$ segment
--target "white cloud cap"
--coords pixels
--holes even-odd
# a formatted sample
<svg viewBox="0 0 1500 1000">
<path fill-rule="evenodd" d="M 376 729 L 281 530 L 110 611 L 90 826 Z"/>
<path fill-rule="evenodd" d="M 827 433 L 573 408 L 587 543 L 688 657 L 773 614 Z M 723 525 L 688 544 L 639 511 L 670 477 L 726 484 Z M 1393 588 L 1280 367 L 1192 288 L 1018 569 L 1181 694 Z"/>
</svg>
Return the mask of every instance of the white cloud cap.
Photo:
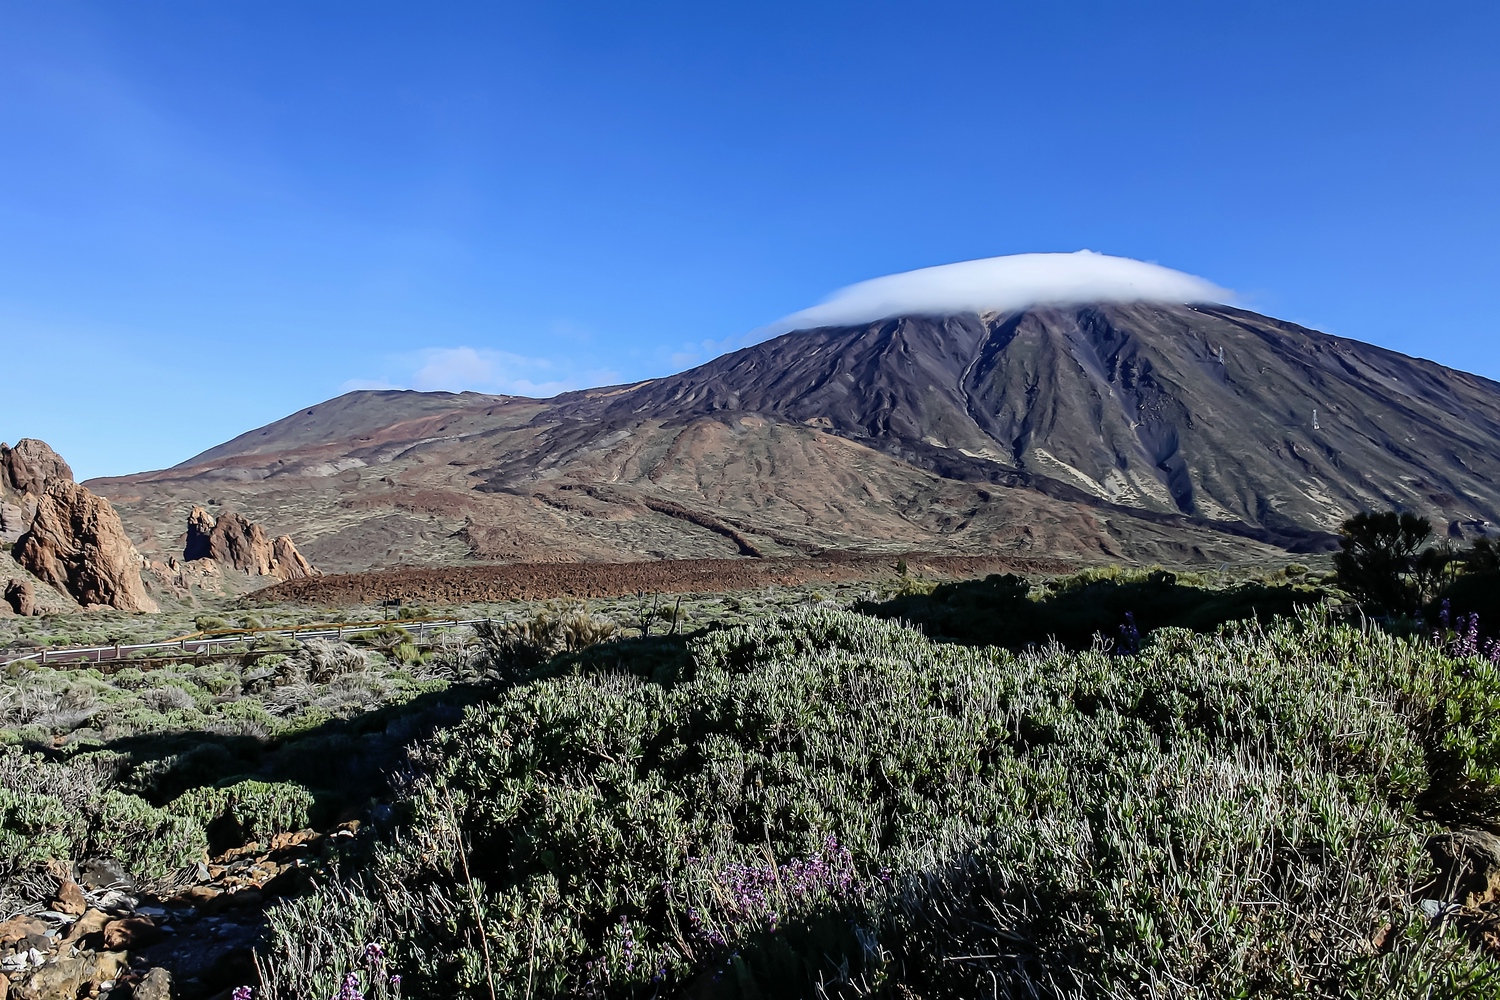
<svg viewBox="0 0 1500 1000">
<path fill-rule="evenodd" d="M 1102 302 L 1154 301 L 1179 303 L 1228 302 L 1232 293 L 1204 279 L 1155 264 L 1082 250 L 1075 253 L 1037 253 L 1002 256 L 919 269 L 864 281 L 839 290 L 821 304 L 793 314 L 774 324 L 774 330 L 784 331 L 870 322 L 900 315 L 939 315 L 969 312 L 1004 312 L 1040 305 L 1063 305 Z"/>
</svg>

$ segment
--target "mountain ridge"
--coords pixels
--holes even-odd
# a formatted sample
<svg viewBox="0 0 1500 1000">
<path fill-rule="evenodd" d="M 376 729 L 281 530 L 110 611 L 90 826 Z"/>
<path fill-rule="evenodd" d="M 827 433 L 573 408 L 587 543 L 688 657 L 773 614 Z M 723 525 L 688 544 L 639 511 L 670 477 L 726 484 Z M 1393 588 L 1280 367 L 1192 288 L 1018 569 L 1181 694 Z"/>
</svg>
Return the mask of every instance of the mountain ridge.
<svg viewBox="0 0 1500 1000">
<path fill-rule="evenodd" d="M 355 392 L 327 401 L 235 438 L 172 469 L 99 482 L 128 517 L 134 506 L 157 535 L 168 525 L 165 508 L 208 490 L 234 492 L 229 500 L 329 522 L 311 533 L 348 536 L 339 552 L 319 553 L 313 536 L 309 556 L 338 570 L 408 560 L 711 556 L 924 547 L 965 552 L 1008 545 L 1023 553 L 1117 558 L 1218 558 L 1240 546 L 1248 553 L 1326 550 L 1339 521 L 1360 508 L 1416 509 L 1463 532 L 1500 519 L 1500 383 L 1228 306 L 1101 303 L 1000 313 L 910 316 L 788 333 L 671 376 L 535 399 L 474 393 Z M 406 540 L 360 562 L 354 510 L 379 511 L 386 536 Z"/>
</svg>

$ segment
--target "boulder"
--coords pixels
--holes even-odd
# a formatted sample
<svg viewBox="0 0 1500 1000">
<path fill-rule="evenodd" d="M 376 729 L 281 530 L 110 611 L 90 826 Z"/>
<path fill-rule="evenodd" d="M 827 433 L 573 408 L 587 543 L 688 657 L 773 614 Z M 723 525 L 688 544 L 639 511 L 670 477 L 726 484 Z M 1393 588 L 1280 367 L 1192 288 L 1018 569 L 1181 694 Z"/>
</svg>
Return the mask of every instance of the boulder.
<svg viewBox="0 0 1500 1000">
<path fill-rule="evenodd" d="M 146 592 L 140 573 L 142 559 L 126 536 L 118 516 L 108 501 L 70 480 L 52 480 L 39 499 L 36 516 L 26 534 L 16 543 L 12 554 L 19 564 L 44 582 L 66 592 L 83 605 L 102 605 L 126 611 L 158 612 L 157 605 Z"/>
<path fill-rule="evenodd" d="M 18 1000 L 69 1000 L 77 997 L 84 984 L 89 982 L 92 966 L 83 955 L 55 959 L 40 967 L 24 984 L 13 991 Z"/>
<path fill-rule="evenodd" d="M 88 908 L 87 901 L 80 886 L 70 879 L 66 879 L 62 883 L 51 909 L 64 914 L 78 916 L 83 914 Z"/>
<path fill-rule="evenodd" d="M 47 444 L 39 440 L 26 438 L 19 441 L 14 448 L 0 443 L 0 488 L 23 494 L 42 495 L 51 483 L 57 481 L 73 482 L 73 472 L 66 462 Z"/>
<path fill-rule="evenodd" d="M 19 579 L 10 579 L 3 584 L 3 604 L 16 615 L 31 616 L 40 613 L 34 589 L 29 580 Z"/>
<path fill-rule="evenodd" d="M 145 976 L 135 987 L 134 994 L 134 1000 L 171 1000 L 173 992 L 171 975 L 165 968 L 157 967 L 149 970 Z"/>
<path fill-rule="evenodd" d="M 1500 836 L 1483 829 L 1457 828 L 1435 836 L 1429 841 L 1428 848 L 1439 874 L 1437 889 L 1442 899 L 1468 907 L 1477 907 L 1500 899 Z"/>
<path fill-rule="evenodd" d="M 321 575 L 296 548 L 289 535 L 280 535 L 273 541 L 272 574 L 284 581 Z"/>
</svg>

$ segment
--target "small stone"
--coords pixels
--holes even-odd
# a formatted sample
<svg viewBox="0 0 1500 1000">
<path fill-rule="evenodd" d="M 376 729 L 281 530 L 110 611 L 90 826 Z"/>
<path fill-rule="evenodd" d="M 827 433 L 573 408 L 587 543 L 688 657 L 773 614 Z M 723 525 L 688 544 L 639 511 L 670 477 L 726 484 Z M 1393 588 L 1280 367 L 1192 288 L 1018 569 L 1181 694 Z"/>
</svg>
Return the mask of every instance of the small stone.
<svg viewBox="0 0 1500 1000">
<path fill-rule="evenodd" d="M 135 987 L 134 994 L 134 1000 L 171 1000 L 172 992 L 172 983 L 170 973 L 164 968 L 157 967 L 151 969 Z"/>
<path fill-rule="evenodd" d="M 159 928 L 147 917 L 137 915 L 111 921 L 103 928 L 103 942 L 106 949 L 111 950 L 134 949 L 148 944 L 157 939 L 164 928 Z"/>
<path fill-rule="evenodd" d="M 315 831 L 307 829 L 293 832 L 274 834 L 271 839 L 271 851 L 279 851 L 300 846 L 317 840 L 320 835 Z"/>
<path fill-rule="evenodd" d="M 78 918 L 69 929 L 67 934 L 63 939 L 62 944 L 76 944 L 91 935 L 100 934 L 110 919 L 108 915 L 96 909 L 91 908 Z"/>
<path fill-rule="evenodd" d="M 87 903 L 82 890 L 77 883 L 70 879 L 62 883 L 57 900 L 53 905 L 54 909 L 62 913 L 75 916 L 83 914 L 87 908 Z"/>
<path fill-rule="evenodd" d="M 6 944 L 22 940 L 32 934 L 45 933 L 46 927 L 44 922 L 35 918 L 22 915 L 14 917 L 0 924 L 0 944 Z"/>
<path fill-rule="evenodd" d="M 106 988 L 106 982 L 112 985 L 126 966 L 128 959 L 127 953 L 123 951 L 107 951 L 98 953 L 95 957 L 95 963 L 92 975 L 92 981 L 102 989 Z"/>
<path fill-rule="evenodd" d="M 26 991 L 40 998 L 75 998 L 83 984 L 89 980 L 87 963 L 83 957 L 71 957 L 47 963 L 37 970 L 26 983 Z"/>
<path fill-rule="evenodd" d="M 80 866 L 79 882 L 86 888 L 95 890 L 108 889 L 116 889 L 128 892 L 135 888 L 134 882 L 119 863 L 112 859 L 93 859 Z"/>
<path fill-rule="evenodd" d="M 204 904 L 218 897 L 221 893 L 218 889 L 208 886 L 192 886 L 176 898 L 189 906 Z"/>
</svg>

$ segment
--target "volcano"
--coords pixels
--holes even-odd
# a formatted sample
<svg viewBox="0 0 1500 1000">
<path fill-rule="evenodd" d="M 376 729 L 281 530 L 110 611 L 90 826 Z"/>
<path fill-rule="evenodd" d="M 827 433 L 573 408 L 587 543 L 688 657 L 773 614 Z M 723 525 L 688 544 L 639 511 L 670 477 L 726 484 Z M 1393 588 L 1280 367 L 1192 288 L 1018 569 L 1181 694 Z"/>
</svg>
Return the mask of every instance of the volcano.
<svg viewBox="0 0 1500 1000">
<path fill-rule="evenodd" d="M 300 538 L 312 561 L 331 571 L 467 561 L 609 560 L 916 550 L 1163 562 L 1230 561 L 1331 549 L 1338 523 L 1360 509 L 1401 509 L 1430 516 L 1454 534 L 1485 530 L 1500 514 L 1500 383 L 1223 304 L 1093 301 L 935 314 L 905 314 L 789 332 L 670 377 L 540 399 L 474 394 L 356 391 L 259 428 L 169 470 L 89 483 L 112 500 L 148 554 L 168 555 L 191 504 L 215 501 Z"/>
</svg>

